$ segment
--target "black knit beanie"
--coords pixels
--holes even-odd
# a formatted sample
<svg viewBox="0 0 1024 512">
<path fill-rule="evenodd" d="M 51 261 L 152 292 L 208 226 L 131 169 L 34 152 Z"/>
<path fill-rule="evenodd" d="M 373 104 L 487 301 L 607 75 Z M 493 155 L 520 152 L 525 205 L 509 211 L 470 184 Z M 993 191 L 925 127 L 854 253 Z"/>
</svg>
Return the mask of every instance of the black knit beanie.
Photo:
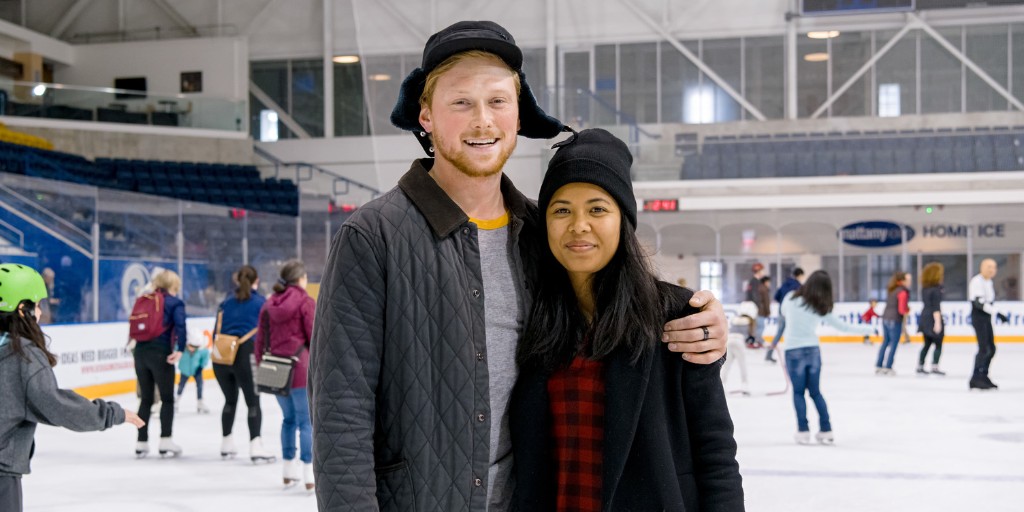
<svg viewBox="0 0 1024 512">
<path fill-rule="evenodd" d="M 553 194 L 561 187 L 569 183 L 579 182 L 592 184 L 602 188 L 615 199 L 634 228 L 637 224 L 637 205 L 633 190 L 630 171 L 632 163 L 632 155 L 624 142 L 605 130 L 597 128 L 583 130 L 561 143 L 554 145 L 559 148 L 549 162 L 547 171 L 541 186 L 538 202 L 541 211 L 545 213 Z"/>
</svg>

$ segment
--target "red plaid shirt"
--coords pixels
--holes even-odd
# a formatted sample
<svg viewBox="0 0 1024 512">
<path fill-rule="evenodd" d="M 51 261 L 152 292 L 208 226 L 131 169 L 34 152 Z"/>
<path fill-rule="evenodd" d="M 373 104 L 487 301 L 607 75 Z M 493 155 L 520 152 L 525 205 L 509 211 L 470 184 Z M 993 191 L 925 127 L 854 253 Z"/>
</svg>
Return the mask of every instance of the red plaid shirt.
<svg viewBox="0 0 1024 512">
<path fill-rule="evenodd" d="M 603 440 L 604 434 L 605 387 L 602 362 L 589 360 L 578 355 L 567 368 L 556 371 L 549 379 L 547 385 L 553 419 L 552 433 L 557 479 L 557 511 L 601 512 Z"/>
</svg>

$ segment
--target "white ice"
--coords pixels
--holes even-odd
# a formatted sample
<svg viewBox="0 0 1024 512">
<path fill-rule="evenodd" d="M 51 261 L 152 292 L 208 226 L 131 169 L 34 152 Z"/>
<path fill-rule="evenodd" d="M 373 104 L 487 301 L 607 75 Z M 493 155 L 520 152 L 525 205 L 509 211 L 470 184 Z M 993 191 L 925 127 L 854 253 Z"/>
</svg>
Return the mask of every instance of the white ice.
<svg viewBox="0 0 1024 512">
<path fill-rule="evenodd" d="M 799 446 L 792 441 L 796 426 L 791 394 L 764 396 L 785 386 L 781 368 L 764 363 L 762 351 L 747 350 L 753 396 L 730 395 L 748 512 L 848 511 L 953 512 L 1024 511 L 1024 344 L 999 344 L 990 377 L 1001 387 L 997 392 L 969 392 L 967 385 L 976 348 L 973 344 L 946 344 L 941 362 L 947 377 L 919 377 L 913 372 L 921 344 L 901 345 L 896 356 L 897 377 L 874 376 L 877 343 L 872 347 L 856 344 L 827 344 L 823 346 L 822 389 L 830 410 L 836 441 L 835 446 Z M 39 428 L 32 474 L 23 479 L 26 511 L 136 512 L 249 511 L 316 511 L 315 498 L 299 488 L 282 489 L 280 464 L 253 466 L 247 459 L 244 407 L 241 402 L 234 429 L 239 457 L 224 461 L 219 457 L 221 395 L 215 382 L 206 382 L 205 398 L 214 413 L 200 416 L 195 411 L 195 388 L 190 382 L 174 424 L 174 438 L 184 449 L 183 458 L 162 460 L 155 453 L 136 461 L 133 452 L 135 433 L 125 425 L 106 432 L 81 434 L 43 426 Z M 280 456 L 280 409 L 272 396 L 262 396 L 265 446 Z M 739 369 L 734 366 L 726 389 L 739 387 Z M 817 416 L 808 398 L 808 414 L 813 434 L 817 429 Z M 112 398 L 134 408 L 134 395 Z M 159 426 L 152 425 L 151 439 L 157 439 Z"/>
</svg>

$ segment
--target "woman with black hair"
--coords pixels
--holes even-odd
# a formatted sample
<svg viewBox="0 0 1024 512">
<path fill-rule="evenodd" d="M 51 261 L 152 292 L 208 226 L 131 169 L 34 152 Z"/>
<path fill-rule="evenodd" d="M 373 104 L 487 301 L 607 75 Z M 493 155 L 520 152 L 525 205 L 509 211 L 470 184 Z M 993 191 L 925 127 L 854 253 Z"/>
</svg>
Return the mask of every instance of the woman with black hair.
<svg viewBox="0 0 1024 512">
<path fill-rule="evenodd" d="M 232 277 L 237 287 L 234 293 L 220 304 L 214 333 L 217 338 L 229 336 L 237 348 L 230 365 L 225 359 L 214 359 L 213 371 L 225 398 L 225 404 L 222 414 L 222 441 L 220 453 L 223 458 L 233 457 L 237 452 L 232 435 L 240 389 L 247 405 L 247 417 L 249 437 L 250 457 L 253 462 L 273 462 L 277 458 L 264 448 L 261 438 L 262 414 L 258 395 L 255 390 L 253 374 L 253 356 L 255 343 L 252 339 L 256 332 L 260 311 L 266 300 L 258 291 L 259 279 L 256 269 L 249 265 L 243 265 Z"/>
<path fill-rule="evenodd" d="M 509 406 L 516 485 L 513 500 L 518 510 L 604 510 L 743 511 L 744 504 L 732 424 L 719 374 L 721 363 L 701 366 L 683 361 L 659 344 L 664 322 L 697 311 L 686 304 L 693 291 L 657 281 L 636 236 L 636 204 L 630 177 L 631 155 L 624 143 L 602 129 L 585 130 L 558 146 L 542 185 L 538 205 L 547 222 L 540 227 L 549 249 L 542 256 L 542 276 L 516 357 L 520 372 Z"/>
<path fill-rule="evenodd" d="M 806 412 L 805 393 L 810 395 L 819 415 L 819 431 L 815 437 L 818 442 L 824 444 L 834 444 L 834 437 L 825 400 L 820 390 L 821 363 L 820 342 L 816 329 L 823 321 L 835 329 L 864 335 L 871 334 L 874 330 L 871 326 L 849 324 L 842 321 L 832 312 L 834 304 L 832 283 L 828 273 L 819 270 L 812 273 L 800 288 L 787 294 L 782 303 L 781 310 L 786 322 L 785 361 L 788 374 L 792 384 L 794 405 L 796 411 L 798 427 L 795 439 L 798 444 L 810 444 L 810 435 Z"/>
<path fill-rule="evenodd" d="M 21 478 L 30 472 L 30 462 L 34 449 L 34 434 L 37 424 L 60 426 L 79 432 L 102 430 L 127 422 L 137 427 L 144 424 L 136 413 L 122 409 L 118 404 L 98 399 L 91 401 L 70 390 L 59 389 L 52 367 L 58 362 L 56 356 L 47 349 L 45 337 L 36 321 L 42 311 L 39 305 L 47 296 L 47 288 L 41 276 L 33 269 L 17 264 L 0 264 L 0 395 L 4 398 L 0 411 L 0 511 L 19 512 L 23 509 Z"/>
</svg>

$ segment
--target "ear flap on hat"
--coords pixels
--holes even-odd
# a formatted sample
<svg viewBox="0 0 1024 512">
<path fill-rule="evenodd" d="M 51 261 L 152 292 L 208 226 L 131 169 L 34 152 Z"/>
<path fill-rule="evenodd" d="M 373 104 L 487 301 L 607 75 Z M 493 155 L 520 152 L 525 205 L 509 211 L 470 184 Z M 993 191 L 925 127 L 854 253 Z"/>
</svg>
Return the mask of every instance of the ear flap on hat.
<svg viewBox="0 0 1024 512">
<path fill-rule="evenodd" d="M 402 82 L 396 104 L 389 118 L 393 125 L 404 130 L 418 132 L 424 130 L 418 121 L 420 110 L 419 99 L 423 92 L 427 75 L 422 68 L 416 68 Z"/>
<path fill-rule="evenodd" d="M 564 126 L 562 122 L 557 119 L 546 114 L 539 105 L 527 82 L 525 74 L 519 70 L 520 84 L 519 109 L 520 125 L 519 134 L 525 137 L 537 139 L 550 139 L 555 137 L 563 131 Z"/>
</svg>

